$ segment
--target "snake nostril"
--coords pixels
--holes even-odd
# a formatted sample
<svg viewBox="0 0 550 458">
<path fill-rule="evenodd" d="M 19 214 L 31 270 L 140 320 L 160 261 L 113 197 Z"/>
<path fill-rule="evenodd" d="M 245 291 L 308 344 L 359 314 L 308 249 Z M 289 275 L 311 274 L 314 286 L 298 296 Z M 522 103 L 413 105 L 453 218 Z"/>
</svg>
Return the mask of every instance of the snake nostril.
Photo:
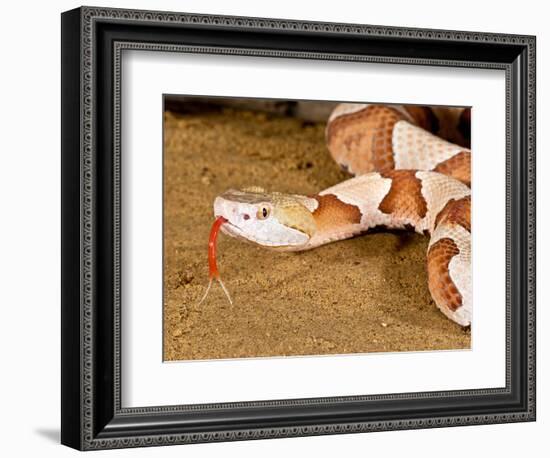
<svg viewBox="0 0 550 458">
<path fill-rule="evenodd" d="M 249 220 L 250 218 L 251 217 L 247 214 L 243 214 L 243 219 L 245 220 Z"/>
</svg>

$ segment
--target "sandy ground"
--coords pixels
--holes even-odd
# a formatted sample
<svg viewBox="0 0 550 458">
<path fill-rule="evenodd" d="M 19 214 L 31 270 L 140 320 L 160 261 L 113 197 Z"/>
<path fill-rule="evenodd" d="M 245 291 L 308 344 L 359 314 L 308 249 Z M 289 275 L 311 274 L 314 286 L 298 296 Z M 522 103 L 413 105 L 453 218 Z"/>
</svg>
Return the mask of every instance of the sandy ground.
<svg viewBox="0 0 550 458">
<path fill-rule="evenodd" d="M 234 298 L 234 305 L 230 305 L 218 285 L 214 286 L 207 300 L 198 307 L 208 281 L 207 240 L 213 219 L 212 204 L 214 197 L 229 188 L 259 185 L 270 190 L 312 194 L 347 178 L 332 161 L 324 143 L 324 124 L 306 123 L 294 118 L 227 109 L 222 112 L 191 114 L 165 113 L 164 192 L 164 360 L 178 360 L 453 349 L 470 348 L 470 333 L 446 318 L 438 311 L 428 291 L 425 258 L 428 239 L 420 235 L 401 233 L 377 233 L 331 244 L 303 253 L 277 253 L 247 244 L 222 234 L 218 241 L 218 263 L 223 280 Z"/>
</svg>

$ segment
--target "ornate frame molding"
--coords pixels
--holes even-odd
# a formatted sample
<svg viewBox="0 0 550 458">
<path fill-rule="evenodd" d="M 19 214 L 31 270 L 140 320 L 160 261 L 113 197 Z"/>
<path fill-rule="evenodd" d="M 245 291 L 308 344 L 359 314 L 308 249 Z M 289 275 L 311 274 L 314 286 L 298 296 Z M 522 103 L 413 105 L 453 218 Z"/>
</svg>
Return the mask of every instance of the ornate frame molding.
<svg viewBox="0 0 550 458">
<path fill-rule="evenodd" d="M 524 421 L 535 420 L 535 67 L 535 38 L 530 36 L 281 20 L 83 7 L 63 14 L 64 73 L 63 128 L 72 133 L 63 137 L 63 175 L 65 181 L 63 226 L 66 234 L 78 230 L 64 245 L 65 254 L 79 245 L 79 251 L 63 257 L 64 268 L 78 270 L 64 275 L 63 322 L 63 382 L 70 395 L 64 395 L 62 442 L 79 449 L 96 449 L 359 432 Z M 124 49 L 335 60 L 500 69 L 506 71 L 507 139 L 507 262 L 507 382 L 505 388 L 451 392 L 413 393 L 394 395 L 325 398 L 238 403 L 123 409 L 120 402 L 120 125 L 121 53 Z M 145 424 L 151 416 L 183 416 L 190 412 L 207 412 L 247 408 L 306 407 L 373 401 L 421 400 L 460 397 L 510 395 L 517 377 L 521 377 L 523 402 L 517 411 L 455 415 L 441 414 L 404 419 L 369 420 L 246 428 L 228 425 L 225 429 L 175 432 L 168 418 L 164 434 L 145 428 L 133 431 L 124 420 L 142 418 Z M 105 25 L 112 31 L 118 27 L 172 25 L 173 29 L 281 33 L 288 33 L 313 38 L 323 36 L 355 36 L 359 38 L 410 39 L 428 48 L 435 42 L 450 44 L 498 45 L 505 55 L 518 51 L 514 61 L 468 60 L 467 56 L 451 58 L 416 57 L 278 49 L 205 45 L 186 45 L 162 42 L 162 36 L 155 42 L 137 42 L 130 36 L 124 39 L 100 37 L 100 27 Z M 112 321 L 108 323 L 113 334 L 112 351 L 113 360 L 112 393 L 96 381 L 105 361 L 98 363 L 98 338 L 98 308 L 102 307 L 97 295 L 103 281 L 98 276 L 97 252 L 105 249 L 99 241 L 112 236 L 112 289 L 100 294 L 111 294 L 113 299 Z M 106 65 L 99 57 L 106 42 L 112 49 L 112 86 L 111 90 L 113 117 L 110 126 L 99 126 L 97 114 L 104 95 L 98 95 L 98 79 L 104 76 L 99 66 Z M 512 311 L 513 294 L 519 294 L 526 299 L 523 325 L 519 331 L 526 344 L 524 368 L 520 374 L 512 373 L 512 362 L 517 356 L 511 342 L 514 322 Z M 112 139 L 112 192 L 102 196 L 98 172 L 97 138 L 101 133 Z M 516 286 L 525 290 L 518 293 L 513 284 L 512 233 L 516 233 L 525 249 L 524 283 Z M 98 228 L 98 208 L 104 204 L 106 196 L 112 199 L 113 218 L 109 229 Z M 517 170 L 514 153 L 525 155 L 524 170 Z M 523 118 L 526 129 L 520 129 L 524 139 L 519 138 L 517 126 Z M 518 201 L 517 191 L 525 189 L 525 202 Z M 66 330 L 67 326 L 78 326 L 78 336 Z M 66 192 L 77 190 L 77 196 L 65 197 Z M 105 395 L 113 397 L 105 408 Z M 69 345 L 78 347 L 78 351 L 65 349 Z M 74 149 L 77 144 L 80 154 L 76 159 Z M 77 108 L 68 108 L 77 100 Z M 76 86 L 69 90 L 67 81 Z M 76 38 L 79 45 L 70 44 Z M 78 311 L 74 302 L 78 296 Z M 517 106 L 519 95 L 522 106 Z"/>
</svg>

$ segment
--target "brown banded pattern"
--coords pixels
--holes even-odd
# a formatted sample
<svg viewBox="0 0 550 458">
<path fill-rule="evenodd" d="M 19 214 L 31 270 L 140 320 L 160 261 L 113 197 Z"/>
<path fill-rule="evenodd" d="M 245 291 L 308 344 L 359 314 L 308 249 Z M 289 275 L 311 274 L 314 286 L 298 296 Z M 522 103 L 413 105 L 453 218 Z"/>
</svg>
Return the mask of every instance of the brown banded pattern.
<svg viewBox="0 0 550 458">
<path fill-rule="evenodd" d="M 462 306 L 462 296 L 458 289 L 452 280 L 449 271 L 449 264 L 452 258 L 459 254 L 459 250 L 455 242 L 450 238 L 442 238 L 435 243 L 429 248 L 427 256 L 428 280 L 428 286 L 434 300 L 439 307 L 447 307 L 450 312 L 455 312 L 458 308 Z"/>
<path fill-rule="evenodd" d="M 467 196 L 459 200 L 451 199 L 447 203 L 444 208 L 440 211 L 436 217 L 434 227 L 437 227 L 440 223 L 451 224 L 458 224 L 471 233 L 471 196 Z"/>
<path fill-rule="evenodd" d="M 407 119 L 403 113 L 391 107 L 378 105 L 369 105 L 358 111 L 337 116 L 327 124 L 327 145 L 335 160 L 344 168 L 354 175 L 377 171 L 384 171 L 393 169 L 395 165 L 393 159 L 392 138 L 394 125 L 399 121 Z"/>
<path fill-rule="evenodd" d="M 356 206 L 343 202 L 334 195 L 330 194 L 313 196 L 320 203 L 313 213 L 314 218 L 317 226 L 317 230 L 334 230 L 334 228 L 343 227 L 350 225 L 359 224 L 361 221 L 361 210 Z"/>
<path fill-rule="evenodd" d="M 468 151 L 461 151 L 461 152 L 446 160 L 438 164 L 433 170 L 440 173 L 450 176 L 462 182 L 470 187 L 471 185 L 471 153 Z"/>
<path fill-rule="evenodd" d="M 378 207 L 381 212 L 392 215 L 399 219 L 406 220 L 413 225 L 426 216 L 427 210 L 427 204 L 425 199 L 421 192 L 422 186 L 421 180 L 415 176 L 415 171 L 409 170 L 395 170 L 381 173 L 382 177 L 392 179 L 391 188 Z"/>
</svg>

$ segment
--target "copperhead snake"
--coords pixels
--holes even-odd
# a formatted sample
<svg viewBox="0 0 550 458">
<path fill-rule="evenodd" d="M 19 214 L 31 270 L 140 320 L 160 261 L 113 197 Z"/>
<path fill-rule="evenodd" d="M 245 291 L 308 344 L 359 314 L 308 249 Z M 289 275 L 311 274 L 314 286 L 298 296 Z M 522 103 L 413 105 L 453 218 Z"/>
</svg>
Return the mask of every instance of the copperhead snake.
<svg viewBox="0 0 550 458">
<path fill-rule="evenodd" d="M 285 251 L 302 251 L 362 234 L 374 228 L 403 229 L 412 230 L 430 237 L 427 256 L 428 287 L 435 304 L 447 317 L 462 326 L 469 326 L 472 322 L 470 149 L 446 140 L 435 134 L 438 130 L 438 118 L 430 107 L 366 104 L 338 104 L 329 117 L 326 128 L 326 144 L 334 160 L 354 177 L 313 195 L 284 194 L 254 187 L 237 190 L 231 189 L 216 197 L 214 204 L 215 223 L 211 233 L 209 258 L 211 279 L 219 279 L 215 258 L 215 245 L 218 229 L 228 235 L 271 249 Z M 470 110 L 463 110 L 458 120 L 468 124 Z"/>
</svg>

